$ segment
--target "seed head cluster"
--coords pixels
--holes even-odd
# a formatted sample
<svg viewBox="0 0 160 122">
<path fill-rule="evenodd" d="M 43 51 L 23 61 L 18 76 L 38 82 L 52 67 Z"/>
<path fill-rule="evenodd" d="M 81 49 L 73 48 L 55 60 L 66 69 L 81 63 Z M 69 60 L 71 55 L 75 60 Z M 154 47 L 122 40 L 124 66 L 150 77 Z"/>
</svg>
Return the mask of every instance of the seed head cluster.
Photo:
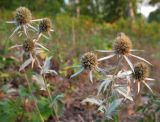
<svg viewBox="0 0 160 122">
<path fill-rule="evenodd" d="M 20 25 L 30 23 L 31 19 L 32 19 L 32 15 L 29 9 L 25 7 L 20 7 L 16 9 L 15 16 L 15 20 L 19 26 Z"/>
<path fill-rule="evenodd" d="M 39 30 L 40 34 L 42 32 L 49 32 L 50 31 L 52 27 L 52 23 L 50 19 L 49 18 L 45 18 L 40 22 L 39 26 Z"/>
<path fill-rule="evenodd" d="M 82 65 L 84 69 L 90 70 L 94 70 L 97 66 L 98 65 L 97 61 L 97 57 L 94 53 L 88 52 L 84 54 L 81 58 L 81 65 Z"/>
<path fill-rule="evenodd" d="M 126 54 L 130 53 L 130 49 L 132 48 L 132 44 L 130 39 L 123 33 L 122 32 L 118 34 L 116 39 L 113 45 L 113 49 L 114 49 L 116 54 L 124 55 L 128 55 Z"/>
<path fill-rule="evenodd" d="M 142 62 L 138 62 L 140 63 L 135 64 L 134 69 L 133 78 L 139 81 L 141 81 L 145 80 L 145 77 L 146 79 L 149 75 L 149 70 L 148 66 L 144 63 Z"/>
<path fill-rule="evenodd" d="M 26 39 L 28 40 L 25 40 L 23 44 L 23 48 L 25 52 L 29 52 L 33 51 L 33 50 L 35 46 L 34 42 L 30 39 Z"/>
</svg>

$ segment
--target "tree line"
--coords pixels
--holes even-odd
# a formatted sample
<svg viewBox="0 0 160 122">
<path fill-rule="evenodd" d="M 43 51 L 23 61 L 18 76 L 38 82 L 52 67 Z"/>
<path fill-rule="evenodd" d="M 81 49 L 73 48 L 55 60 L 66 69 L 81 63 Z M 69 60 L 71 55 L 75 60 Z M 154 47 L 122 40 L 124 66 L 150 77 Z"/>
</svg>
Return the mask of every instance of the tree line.
<svg viewBox="0 0 160 122">
<path fill-rule="evenodd" d="M 76 16 L 78 17 L 81 15 L 90 16 L 88 17 L 94 18 L 94 20 L 110 22 L 114 22 L 118 20 L 120 18 L 130 19 L 133 20 L 137 17 L 139 16 L 136 11 L 137 9 L 137 2 L 142 2 L 145 0 L 68 0 L 67 4 L 65 0 L 1 0 L 0 3 L 0 9 L 3 10 L 13 10 L 18 7 L 21 6 L 25 6 L 32 10 L 33 11 L 42 11 L 46 12 L 47 10 L 47 14 L 49 14 L 55 16 L 59 13 L 68 13 L 72 16 Z M 160 21 L 160 5 L 158 9 L 154 12 L 153 11 L 149 17 L 149 21 L 154 21 L 152 20 Z M 150 0 L 149 4 L 154 5 L 160 2 L 158 1 L 160 0 Z"/>
</svg>

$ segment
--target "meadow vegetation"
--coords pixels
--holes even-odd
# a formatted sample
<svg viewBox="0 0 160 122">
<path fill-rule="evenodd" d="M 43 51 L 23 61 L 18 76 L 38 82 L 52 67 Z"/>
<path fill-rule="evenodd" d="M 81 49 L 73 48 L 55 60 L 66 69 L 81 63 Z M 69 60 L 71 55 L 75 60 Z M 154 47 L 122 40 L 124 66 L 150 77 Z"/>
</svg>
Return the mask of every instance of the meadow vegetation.
<svg viewBox="0 0 160 122">
<path fill-rule="evenodd" d="M 0 44 L 0 114 L 0 120 L 4 122 L 26 122 L 30 121 L 34 122 L 45 121 L 61 121 L 66 122 L 70 121 L 81 122 L 88 122 L 92 121 L 103 122 L 112 121 L 116 122 L 120 121 L 135 122 L 135 120 L 142 122 L 158 122 L 160 119 L 160 98 L 159 94 L 160 90 L 159 86 L 160 58 L 160 24 L 157 22 L 148 23 L 143 17 L 138 18 L 133 22 L 129 19 L 122 18 L 115 22 L 94 21 L 94 19 L 88 16 L 83 15 L 78 18 L 67 13 L 59 13 L 55 16 L 47 15 L 46 12 L 33 12 L 33 18 L 40 18 L 49 17 L 53 24 L 54 31 L 49 39 L 41 38 L 41 43 L 50 50 L 48 51 L 42 51 L 38 57 L 42 65 L 46 57 L 52 56 L 51 62 L 51 69 L 55 70 L 58 74 L 48 74 L 43 77 L 40 77 L 38 67 L 36 64 L 32 69 L 30 66 L 20 72 L 19 73 L 19 68 L 26 57 L 21 55 L 20 48 L 10 49 L 10 47 L 16 44 L 21 44 L 25 37 L 23 36 L 19 37 L 18 33 L 15 34 L 12 39 L 8 38 L 13 31 L 15 26 L 5 23 L 9 20 L 13 20 L 12 11 L 6 10 L 1 12 L 0 17 L 0 35 L 1 39 Z M 145 50 L 141 52 L 136 52 L 136 54 L 144 58 L 152 63 L 150 75 L 156 81 L 150 81 L 149 84 L 153 91 L 153 94 L 145 87 L 142 86 L 140 93 L 133 96 L 134 102 L 127 100 L 121 105 L 119 111 L 113 114 L 111 119 L 108 120 L 111 116 L 104 117 L 101 112 L 96 112 L 97 108 L 89 104 L 82 104 L 82 101 L 89 96 L 96 96 L 98 85 L 102 79 L 97 72 L 94 75 L 93 85 L 87 77 L 86 71 L 70 80 L 70 76 L 76 72 L 72 67 L 80 63 L 80 57 L 87 52 L 92 52 L 96 53 L 98 57 L 106 56 L 102 53 L 97 53 L 96 50 L 112 50 L 112 45 L 119 31 L 125 33 L 132 41 L 134 49 Z M 108 69 L 116 66 L 116 62 L 115 58 L 110 60 L 104 61 L 99 66 Z M 45 88 L 49 88 L 49 93 L 47 89 L 42 89 L 44 79 L 47 85 Z M 131 58 L 132 63 L 136 63 L 137 59 Z M 114 101 L 114 97 L 109 100 L 109 102 Z M 37 27 L 37 22 L 32 24 Z M 37 37 L 31 33 L 31 34 L 35 39 Z M 134 85 L 133 88 L 138 89 Z M 112 108 L 117 108 L 116 105 Z"/>
</svg>

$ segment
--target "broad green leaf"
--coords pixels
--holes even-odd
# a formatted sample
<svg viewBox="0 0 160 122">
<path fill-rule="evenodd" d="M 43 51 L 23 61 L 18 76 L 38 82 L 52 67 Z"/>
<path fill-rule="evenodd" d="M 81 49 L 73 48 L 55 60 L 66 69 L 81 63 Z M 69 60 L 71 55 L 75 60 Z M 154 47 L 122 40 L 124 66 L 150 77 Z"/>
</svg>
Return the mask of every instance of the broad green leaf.
<svg viewBox="0 0 160 122">
<path fill-rule="evenodd" d="M 64 94 L 60 93 L 56 93 L 58 94 L 53 95 L 51 104 L 50 105 L 51 108 L 53 108 L 53 111 L 55 115 L 62 115 L 64 111 L 64 105 L 62 101 L 62 100 L 64 96 Z"/>
<path fill-rule="evenodd" d="M 52 112 L 49 106 L 50 102 L 48 99 L 49 98 L 41 97 L 40 96 L 40 100 L 39 98 L 37 102 L 38 102 L 38 108 L 40 109 L 40 113 L 41 113 L 45 121 L 46 120 L 47 120 L 50 115 L 52 115 Z M 36 118 L 35 117 L 35 119 L 36 119 Z"/>
</svg>

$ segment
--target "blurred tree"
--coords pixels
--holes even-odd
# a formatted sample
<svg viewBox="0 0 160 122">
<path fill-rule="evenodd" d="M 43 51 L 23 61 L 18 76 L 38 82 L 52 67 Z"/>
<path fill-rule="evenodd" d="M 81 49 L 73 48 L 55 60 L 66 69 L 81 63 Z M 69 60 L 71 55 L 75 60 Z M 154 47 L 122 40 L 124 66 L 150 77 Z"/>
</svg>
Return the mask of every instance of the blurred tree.
<svg viewBox="0 0 160 122">
<path fill-rule="evenodd" d="M 65 10 L 72 15 L 79 17 L 80 14 L 89 16 L 95 19 L 96 20 L 101 20 L 109 22 L 113 22 L 116 21 L 121 18 L 131 18 L 131 20 L 134 20 L 136 13 L 136 6 L 137 0 L 68 0 L 69 2 L 69 3 L 66 7 L 65 2 L 65 0 L 0 0 L 0 9 L 14 10 L 15 9 L 20 6 L 25 6 L 32 10 L 33 11 L 41 11 L 41 13 L 45 12 L 46 15 L 46 13 L 54 16 L 58 13 L 62 12 L 62 10 Z"/>
<path fill-rule="evenodd" d="M 160 3 L 160 0 L 150 0 L 149 3 L 150 4 L 154 5 L 158 3 Z"/>
<path fill-rule="evenodd" d="M 148 21 L 151 22 L 153 21 L 160 22 L 160 0 L 150 0 L 149 4 L 153 5 L 157 5 L 158 9 L 150 13 L 149 18 L 148 16 Z"/>
<path fill-rule="evenodd" d="M 110 22 L 113 22 L 123 17 L 124 18 L 129 18 L 133 19 L 135 18 L 136 6 L 136 2 L 138 1 L 134 0 L 104 0 L 104 3 L 102 4 L 104 9 L 103 10 L 103 19 Z"/>
<path fill-rule="evenodd" d="M 0 9 L 14 10 L 15 9 L 20 6 L 25 6 L 32 10 L 36 11 L 47 12 L 45 13 L 55 15 L 60 12 L 61 12 L 65 5 L 65 4 L 64 0 L 0 0 Z"/>
<path fill-rule="evenodd" d="M 160 22 L 160 8 L 155 11 L 150 13 L 149 18 L 148 16 L 148 21 L 151 22 L 153 21 Z"/>
<path fill-rule="evenodd" d="M 94 18 L 94 19 L 103 20 L 109 22 L 113 22 L 117 20 L 122 17 L 126 18 L 130 17 L 128 18 L 134 19 L 135 17 L 136 8 L 136 4 L 137 0 L 81 0 L 77 3 L 76 1 L 78 0 L 69 0 L 69 5 L 68 10 L 72 10 L 69 12 L 73 13 L 76 12 L 76 6 L 79 6 L 80 8 L 80 14 L 90 16 Z"/>
</svg>

